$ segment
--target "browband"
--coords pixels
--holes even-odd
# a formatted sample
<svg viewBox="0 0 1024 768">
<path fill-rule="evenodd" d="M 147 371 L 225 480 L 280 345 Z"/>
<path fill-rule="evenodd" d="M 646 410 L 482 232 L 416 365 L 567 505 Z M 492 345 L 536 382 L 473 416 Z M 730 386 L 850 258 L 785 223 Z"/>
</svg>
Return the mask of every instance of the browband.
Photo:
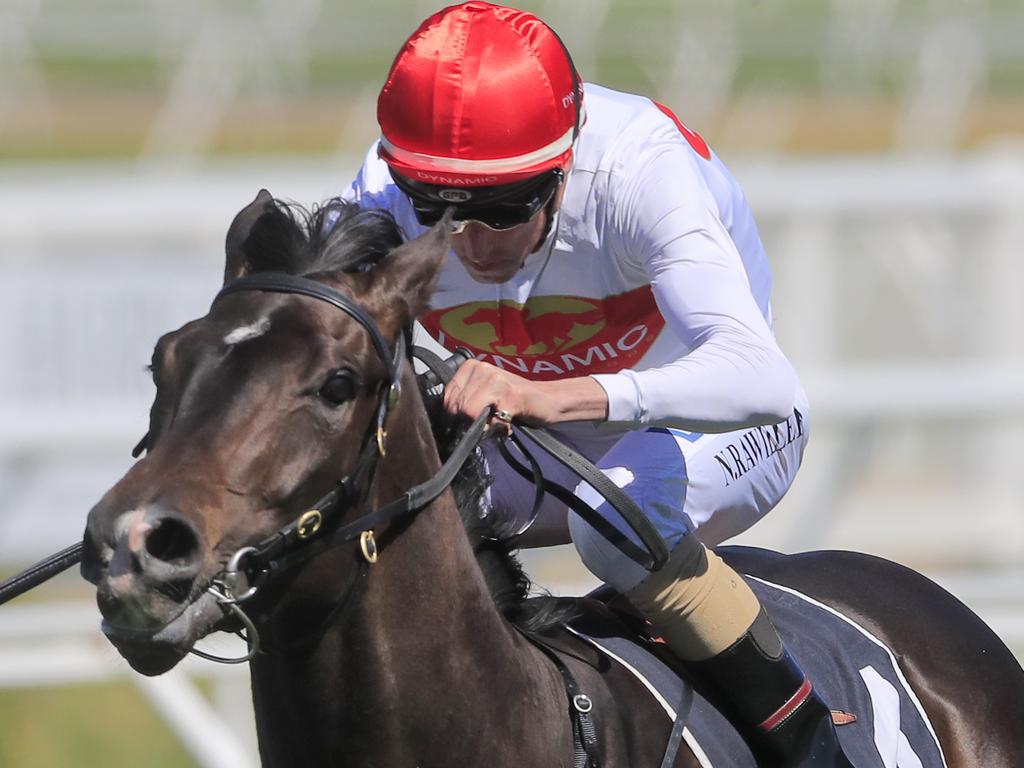
<svg viewBox="0 0 1024 768">
<path fill-rule="evenodd" d="M 225 285 L 218 293 L 211 304 L 216 304 L 223 296 L 242 291 L 262 291 L 303 295 L 321 300 L 342 310 L 348 314 L 366 329 L 379 356 L 387 368 L 388 380 L 393 385 L 397 384 L 402 357 L 404 353 L 404 344 L 397 343 L 393 355 L 389 349 L 387 342 L 368 313 L 350 297 L 320 282 L 308 278 L 276 272 L 261 272 L 239 278 Z M 399 338 L 403 339 L 403 334 L 399 334 Z"/>
</svg>

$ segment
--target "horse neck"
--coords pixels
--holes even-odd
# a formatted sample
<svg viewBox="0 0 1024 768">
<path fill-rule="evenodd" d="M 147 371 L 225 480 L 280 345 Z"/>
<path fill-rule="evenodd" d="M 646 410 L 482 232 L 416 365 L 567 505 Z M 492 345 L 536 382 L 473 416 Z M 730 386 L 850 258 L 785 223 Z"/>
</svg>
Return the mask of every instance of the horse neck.
<svg viewBox="0 0 1024 768">
<path fill-rule="evenodd" d="M 553 671 L 537 663 L 536 654 L 513 632 L 496 607 L 471 548 L 450 492 L 446 492 L 399 531 L 379 532 L 380 560 L 369 567 L 364 593 L 345 623 L 332 627 L 315 648 L 288 655 L 271 656 L 252 666 L 263 752 L 281 755 L 279 762 L 292 765 L 300 754 L 305 764 L 383 765 L 418 764 L 407 757 L 425 758 L 429 751 L 457 749 L 452 732 L 438 744 L 438 733 L 464 722 L 472 729 L 472 744 L 487 744 L 481 736 L 492 724 L 507 730 L 514 704 L 497 692 L 510 690 L 534 700 L 551 691 Z M 368 509 L 377 508 L 433 475 L 440 466 L 424 412 L 393 413 L 392 440 L 368 501 Z M 328 591 L 337 596 L 342 580 L 335 574 Z M 560 712 L 565 699 L 553 698 L 552 708 Z M 441 764 L 450 764 L 451 753 L 436 755 Z M 464 755 L 472 765 L 481 755 Z"/>
</svg>

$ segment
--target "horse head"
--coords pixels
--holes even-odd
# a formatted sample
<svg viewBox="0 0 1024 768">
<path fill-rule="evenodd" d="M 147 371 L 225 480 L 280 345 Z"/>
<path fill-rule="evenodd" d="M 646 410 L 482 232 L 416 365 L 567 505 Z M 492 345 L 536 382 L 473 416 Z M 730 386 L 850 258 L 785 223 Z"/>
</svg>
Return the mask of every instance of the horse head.
<svg viewBox="0 0 1024 768">
<path fill-rule="evenodd" d="M 206 315 L 159 339 L 153 354 L 152 371 L 156 389 L 147 436 L 141 445 L 148 453 L 89 511 L 81 572 L 95 586 L 105 634 L 137 671 L 157 675 L 173 667 L 202 636 L 233 623 L 210 588 L 236 553 L 271 536 L 327 492 L 356 464 L 372 432 L 389 381 L 388 359 L 382 359 L 379 338 L 391 349 L 426 303 L 448 247 L 446 223 L 404 245 L 390 216 L 336 201 L 306 216 L 276 202 L 265 190 L 235 218 L 227 235 L 225 289 Z M 258 290 L 230 291 L 236 280 L 267 274 L 306 275 L 363 309 L 368 322 L 354 322 L 351 314 L 303 295 Z M 380 332 L 376 346 L 371 326 Z"/>
</svg>

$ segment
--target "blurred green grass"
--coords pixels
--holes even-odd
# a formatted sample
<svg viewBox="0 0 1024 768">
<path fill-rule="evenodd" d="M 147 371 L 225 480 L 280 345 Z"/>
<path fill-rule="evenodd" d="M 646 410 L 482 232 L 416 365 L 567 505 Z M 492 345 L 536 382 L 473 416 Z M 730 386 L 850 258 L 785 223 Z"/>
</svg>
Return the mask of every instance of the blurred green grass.
<svg viewBox="0 0 1024 768">
<path fill-rule="evenodd" d="M 195 768 L 196 764 L 154 713 L 136 689 L 126 682 L 0 692 L 0 766 L 14 768 Z"/>
<path fill-rule="evenodd" d="M 148 768 L 195 768 L 196 764 L 134 686 L 125 680 L 102 683 L 32 688 L 0 689 L 0 767 L 9 768 L 122 768 L 144 766 Z M 59 603 L 75 600 L 92 602 L 95 590 L 79 576 L 75 567 L 16 599 L 12 605 Z M 0 581 L 12 576 L 20 569 L 0 567 Z"/>
</svg>

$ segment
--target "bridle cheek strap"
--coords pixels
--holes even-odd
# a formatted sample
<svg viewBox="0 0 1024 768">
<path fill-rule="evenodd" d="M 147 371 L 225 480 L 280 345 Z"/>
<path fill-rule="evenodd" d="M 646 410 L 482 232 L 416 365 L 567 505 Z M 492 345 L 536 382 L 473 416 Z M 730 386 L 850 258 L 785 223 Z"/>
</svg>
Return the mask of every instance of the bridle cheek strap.
<svg viewBox="0 0 1024 768">
<path fill-rule="evenodd" d="M 360 490 L 368 477 L 372 475 L 377 458 L 386 452 L 386 423 L 389 412 L 398 402 L 401 391 L 401 371 L 406 355 L 406 333 L 399 332 L 392 352 L 387 341 L 370 315 L 349 296 L 323 283 L 304 277 L 274 272 L 250 274 L 224 286 L 213 300 L 214 305 L 225 296 L 244 291 L 260 291 L 302 295 L 322 301 L 342 310 L 360 324 L 366 331 L 378 355 L 386 367 L 387 390 L 379 395 L 375 421 L 375 451 L 370 451 L 371 445 L 367 444 L 361 454 L 354 471 L 340 482 L 347 492 L 356 493 Z"/>
<path fill-rule="evenodd" d="M 247 570 L 270 575 L 288 570 L 346 542 L 361 540 L 364 532 L 378 530 L 383 526 L 413 516 L 442 494 L 449 486 L 469 456 L 480 442 L 486 431 L 489 412 L 484 412 L 476 419 L 463 436 L 452 454 L 437 473 L 427 481 L 411 488 L 396 499 L 375 510 L 313 538 L 300 535 L 297 529 L 302 517 L 255 547 L 245 559 Z M 339 488 L 320 499 L 311 510 L 325 509 L 339 504 L 342 500 Z"/>
<path fill-rule="evenodd" d="M 330 304 L 345 312 L 362 325 L 369 335 L 378 355 L 387 368 L 387 378 L 393 387 L 397 385 L 401 364 L 405 354 L 404 335 L 400 334 L 401 344 L 397 344 L 392 355 L 388 343 L 370 315 L 350 297 L 325 284 L 309 278 L 275 272 L 253 274 L 239 278 L 225 285 L 213 300 L 213 306 L 224 296 L 243 291 L 260 291 L 304 295 Z"/>
<path fill-rule="evenodd" d="M 264 575 L 287 568 L 322 549 L 310 546 L 310 540 L 318 534 L 331 513 L 342 506 L 352 504 L 364 494 L 380 459 L 386 452 L 386 426 L 389 413 L 399 400 L 401 389 L 401 374 L 406 357 L 406 332 L 398 333 L 393 351 L 372 317 L 348 295 L 312 279 L 281 273 L 268 272 L 255 274 L 240 278 L 224 286 L 214 299 L 213 304 L 230 294 L 246 291 L 258 291 L 296 294 L 320 300 L 345 312 L 365 329 L 387 372 L 386 382 L 378 394 L 378 404 L 360 453 L 351 472 L 339 480 L 335 487 L 292 522 L 246 553 L 244 565 L 238 564 L 243 570 L 260 572 Z M 364 525 L 361 530 L 350 531 L 351 526 L 332 531 L 331 540 L 357 538 L 368 526 Z M 378 517 L 386 519 L 391 516 L 386 514 Z"/>
</svg>

